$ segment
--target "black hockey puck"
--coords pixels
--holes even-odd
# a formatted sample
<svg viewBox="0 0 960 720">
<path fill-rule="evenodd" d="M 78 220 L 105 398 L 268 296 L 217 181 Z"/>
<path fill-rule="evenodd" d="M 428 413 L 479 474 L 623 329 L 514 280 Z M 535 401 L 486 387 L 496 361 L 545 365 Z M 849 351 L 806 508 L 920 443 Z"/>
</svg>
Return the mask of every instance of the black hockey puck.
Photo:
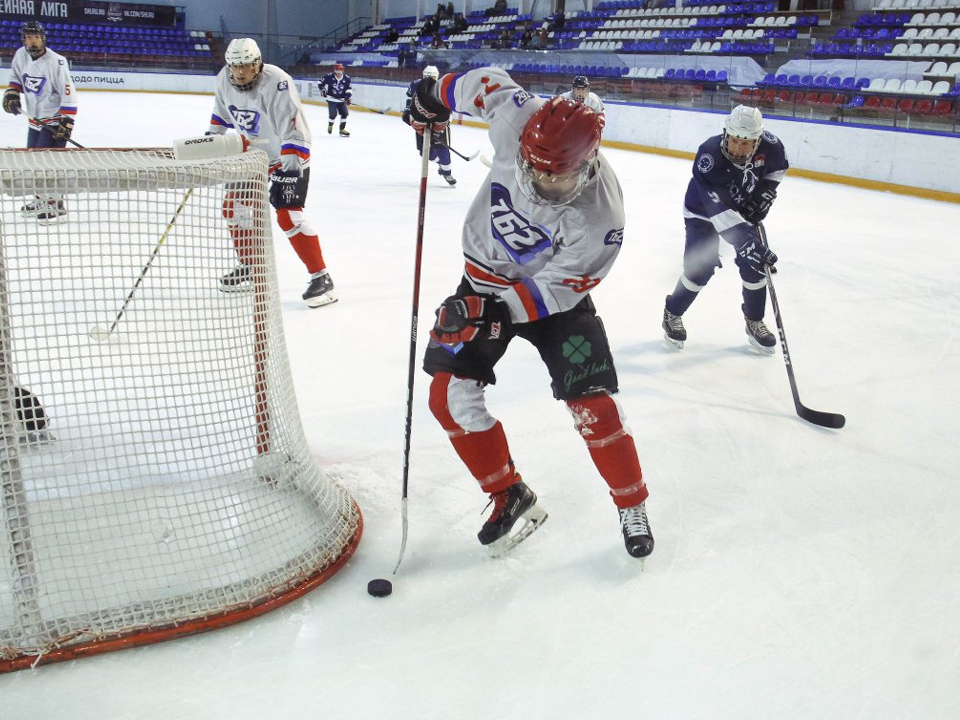
<svg viewBox="0 0 960 720">
<path fill-rule="evenodd" d="M 392 592 L 392 584 L 389 580 L 383 579 L 374 579 L 368 582 L 368 592 L 371 596 L 378 597 L 384 597 L 389 596 Z"/>
</svg>

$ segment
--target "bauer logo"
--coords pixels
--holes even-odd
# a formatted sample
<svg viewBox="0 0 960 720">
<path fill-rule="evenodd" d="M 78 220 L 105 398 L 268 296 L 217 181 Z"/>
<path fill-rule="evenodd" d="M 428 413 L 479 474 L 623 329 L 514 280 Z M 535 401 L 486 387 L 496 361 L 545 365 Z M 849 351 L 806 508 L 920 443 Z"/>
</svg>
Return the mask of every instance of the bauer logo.
<svg viewBox="0 0 960 720">
<path fill-rule="evenodd" d="M 43 77 L 37 77 L 28 75 L 24 75 L 24 80 L 23 85 L 24 91 L 30 93 L 38 95 L 41 94 L 46 84 L 47 78 Z"/>
<path fill-rule="evenodd" d="M 703 154 L 697 161 L 697 170 L 703 174 L 710 172 L 713 168 L 715 163 L 714 158 L 708 154 Z"/>
</svg>

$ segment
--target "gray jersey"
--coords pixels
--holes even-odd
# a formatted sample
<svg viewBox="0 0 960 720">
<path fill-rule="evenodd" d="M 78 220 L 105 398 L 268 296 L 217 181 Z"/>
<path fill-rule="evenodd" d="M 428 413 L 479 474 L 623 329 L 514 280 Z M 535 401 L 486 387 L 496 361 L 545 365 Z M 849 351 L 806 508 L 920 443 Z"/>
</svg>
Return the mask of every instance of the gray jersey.
<svg viewBox="0 0 960 720">
<path fill-rule="evenodd" d="M 592 92 L 588 92 L 587 96 L 583 103 L 598 113 L 604 113 L 604 105 L 599 96 Z M 569 91 L 562 94 L 562 97 L 576 101 L 573 95 L 573 91 Z"/>
<path fill-rule="evenodd" d="M 9 86 L 21 92 L 22 103 L 28 115 L 35 118 L 45 118 L 60 115 L 75 116 L 77 111 L 77 96 L 71 80 L 68 61 L 62 56 L 48 48 L 40 58 L 34 60 L 24 47 L 20 47 L 15 53 L 11 66 Z"/>
<path fill-rule="evenodd" d="M 446 74 L 440 81 L 440 98 L 451 110 L 473 114 L 489 122 L 489 136 L 495 150 L 491 170 L 468 212 L 462 235 L 466 277 L 477 292 L 497 294 L 508 305 L 513 322 L 531 322 L 572 308 L 608 274 L 619 252 L 624 228 L 624 206 L 619 182 L 602 154 L 597 158 L 596 171 L 579 196 L 567 206 L 552 207 L 531 202 L 521 191 L 516 176 L 520 134 L 528 120 L 545 101 L 524 91 L 502 69 L 484 68 L 461 74 Z"/>
<path fill-rule="evenodd" d="M 258 141 L 255 148 L 265 150 L 272 168 L 280 164 L 285 171 L 301 171 L 309 166 L 311 141 L 311 135 L 294 82 L 286 72 L 273 65 L 265 64 L 256 86 L 247 91 L 238 90 L 230 82 L 229 67 L 222 68 L 217 77 L 215 101 L 209 131 L 220 135 L 232 128 L 251 141 Z"/>
</svg>

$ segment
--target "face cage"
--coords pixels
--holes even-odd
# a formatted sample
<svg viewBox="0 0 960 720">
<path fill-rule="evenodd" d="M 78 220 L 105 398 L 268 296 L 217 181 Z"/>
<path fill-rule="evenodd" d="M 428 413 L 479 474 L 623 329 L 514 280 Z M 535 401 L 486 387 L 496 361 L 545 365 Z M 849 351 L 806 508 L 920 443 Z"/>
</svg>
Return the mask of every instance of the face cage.
<svg viewBox="0 0 960 720">
<path fill-rule="evenodd" d="M 729 150 L 728 141 L 729 135 L 724 131 L 723 137 L 721 143 L 721 150 L 724 156 L 737 167 L 742 169 L 750 160 L 758 148 L 760 140 L 759 138 L 753 140 L 753 148 L 743 157 L 733 155 Z M 737 139 L 748 140 L 751 138 L 738 138 Z"/>
<path fill-rule="evenodd" d="M 36 60 L 44 54 L 46 50 L 46 36 L 42 33 L 21 33 L 21 42 L 24 47 L 32 59 Z M 26 46 L 26 35 L 37 35 L 41 41 L 40 49 L 33 49 Z"/>
<path fill-rule="evenodd" d="M 575 101 L 583 103 L 587 98 L 589 94 L 589 88 L 572 88 L 572 96 Z"/>
<path fill-rule="evenodd" d="M 238 83 L 235 79 L 233 73 L 229 68 L 237 66 L 235 66 L 228 64 L 228 77 L 231 85 L 236 89 L 242 92 L 252 90 L 258 83 L 262 75 L 263 69 L 263 64 L 262 60 L 258 62 L 258 68 L 252 80 L 246 83 Z"/>
<path fill-rule="evenodd" d="M 596 154 L 577 171 L 554 176 L 549 173 L 539 173 L 518 153 L 515 174 L 519 186 L 523 194 L 530 202 L 540 205 L 552 207 L 561 207 L 575 200 L 581 193 L 589 178 Z M 574 181 L 569 189 L 557 191 L 557 197 L 546 197 L 540 193 L 544 190 L 549 190 L 552 184 L 564 182 L 569 179 Z"/>
</svg>

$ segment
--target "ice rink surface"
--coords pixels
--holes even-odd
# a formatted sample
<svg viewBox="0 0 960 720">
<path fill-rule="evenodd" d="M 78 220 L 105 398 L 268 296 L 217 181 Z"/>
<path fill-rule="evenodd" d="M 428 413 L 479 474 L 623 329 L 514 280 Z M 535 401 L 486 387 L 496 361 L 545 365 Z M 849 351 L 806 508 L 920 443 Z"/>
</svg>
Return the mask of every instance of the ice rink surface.
<svg viewBox="0 0 960 720">
<path fill-rule="evenodd" d="M 412 132 L 397 117 L 353 112 L 349 139 L 326 135 L 326 107 L 306 108 L 314 133 L 312 181 L 305 214 L 317 229 L 341 302 L 312 311 L 300 299 L 308 276 L 279 228 L 273 227 L 288 347 L 306 435 L 319 465 L 348 488 L 364 512 L 365 533 L 347 568 L 306 598 L 254 621 L 192 638 L 0 676 L 2 717 L 94 719 L 246 718 L 638 718 L 680 720 L 956 720 L 960 715 L 960 388 L 959 206 L 787 177 L 766 225 L 772 247 L 781 258 L 775 281 L 802 401 L 812 408 L 846 414 L 846 428 L 820 430 L 795 416 L 782 356 L 760 356 L 746 344 L 733 253 L 684 318 L 690 338 L 681 352 L 667 348 L 660 329 L 663 301 L 680 273 L 683 242 L 682 202 L 691 161 L 607 149 L 626 195 L 627 223 L 622 253 L 611 275 L 592 293 L 614 349 L 624 407 L 651 493 L 648 506 L 657 549 L 643 567 L 623 550 L 616 511 L 563 405 L 552 399 L 546 371 L 533 348 L 518 339 L 497 369 L 499 382 L 487 391 L 489 410 L 503 422 L 518 468 L 551 518 L 508 559 L 489 560 L 475 539 L 486 501 L 426 408 L 427 376 L 417 371 L 409 494 L 410 540 L 390 599 L 370 598 L 365 583 L 394 569 L 400 542 L 400 496 L 419 168 Z M 211 97 L 89 92 L 82 95 L 73 139 L 88 147 L 156 147 L 205 131 Z M 487 168 L 454 158 L 455 190 L 430 169 L 420 316 L 421 351 L 437 305 L 460 281 L 460 225 Z M 462 153 L 491 152 L 483 130 L 454 126 L 452 145 Z M 27 123 L 5 114 L 0 122 L 0 146 L 23 146 Z M 689 138 L 690 152 L 705 138 Z"/>
</svg>

